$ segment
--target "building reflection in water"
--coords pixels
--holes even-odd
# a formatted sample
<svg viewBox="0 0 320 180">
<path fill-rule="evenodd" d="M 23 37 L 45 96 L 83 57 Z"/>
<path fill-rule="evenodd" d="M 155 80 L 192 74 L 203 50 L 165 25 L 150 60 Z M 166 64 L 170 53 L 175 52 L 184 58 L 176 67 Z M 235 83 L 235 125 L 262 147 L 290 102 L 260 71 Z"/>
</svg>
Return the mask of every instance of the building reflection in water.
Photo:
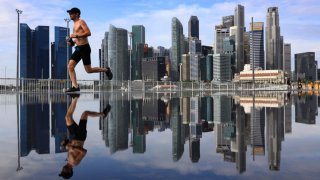
<svg viewBox="0 0 320 180">
<path fill-rule="evenodd" d="M 255 156 L 267 156 L 270 170 L 280 170 L 281 152 L 281 145 L 286 133 L 292 133 L 291 106 L 295 104 L 295 121 L 299 123 L 314 124 L 317 114 L 318 98 L 312 95 L 308 96 L 304 95 L 293 98 L 289 95 L 282 93 L 268 93 L 232 95 L 217 95 L 201 97 L 195 96 L 172 97 L 168 94 L 132 94 L 130 99 L 127 93 L 111 93 L 100 93 L 94 97 L 100 99 L 101 111 L 108 103 L 113 107 L 107 118 L 101 119 L 99 129 L 101 130 L 102 138 L 111 154 L 132 148 L 132 153 L 142 154 L 147 151 L 146 147 L 148 134 L 156 130 L 160 133 L 166 131 L 172 131 L 172 161 L 179 161 L 185 152 L 189 153 L 190 162 L 196 163 L 201 161 L 201 139 L 204 133 L 211 133 L 216 139 L 215 149 L 217 153 L 221 154 L 224 161 L 230 163 L 234 163 L 237 171 L 241 173 L 246 172 L 247 147 L 251 149 L 250 155 L 254 161 Z M 60 153 L 60 141 L 68 135 L 64 120 L 67 104 L 67 95 L 21 95 L 20 114 L 20 135 L 21 157 L 28 156 L 31 150 L 35 150 L 39 154 L 45 154 L 50 152 L 50 142 L 49 131 L 55 139 L 55 153 Z"/>
<path fill-rule="evenodd" d="M 52 130 L 51 128 L 51 133 L 55 140 L 55 153 L 65 152 L 65 150 L 64 149 L 60 149 L 60 144 L 62 141 L 62 140 L 66 139 L 67 135 L 67 129 L 66 124 L 64 120 L 65 119 L 66 111 L 68 108 L 67 96 L 60 96 L 60 99 L 61 101 L 51 103 L 51 124 Z"/>
<path fill-rule="evenodd" d="M 20 97 L 21 101 L 20 106 L 20 137 L 21 157 L 28 156 L 31 150 L 35 150 L 39 154 L 47 154 L 50 152 L 49 139 L 49 104 L 46 102 L 42 102 L 43 97 L 36 94 L 32 94 Z"/>
<path fill-rule="evenodd" d="M 185 130 L 185 128 L 182 128 L 182 122 L 180 113 L 180 106 L 179 99 L 177 98 L 173 98 L 171 101 L 170 105 L 171 109 L 170 126 L 170 127 L 172 131 L 172 155 L 173 161 L 178 161 L 181 157 L 183 155 L 184 149 L 184 143 L 185 139 L 183 137 L 183 130 Z"/>
<path fill-rule="evenodd" d="M 295 122 L 299 123 L 308 124 L 315 124 L 315 121 L 316 117 L 318 114 L 317 108 L 318 104 L 318 99 L 316 95 L 300 95 L 296 97 L 295 108 L 296 106 L 295 117 L 296 117 Z"/>
<path fill-rule="evenodd" d="M 132 107 L 132 126 L 131 126 L 133 139 L 131 143 L 132 147 L 132 152 L 135 153 L 144 153 L 146 150 L 146 135 L 144 130 L 144 126 L 142 116 L 142 99 L 136 99 L 132 100 L 131 109 Z"/>
<path fill-rule="evenodd" d="M 112 108 L 111 114 L 110 112 L 107 122 L 106 120 L 103 124 L 107 126 L 103 128 L 105 130 L 104 134 L 106 134 L 105 143 L 108 148 L 109 146 L 110 153 L 112 154 L 118 151 L 124 150 L 128 149 L 128 140 L 129 140 L 128 136 L 128 132 L 130 121 L 130 108 L 129 106 L 130 104 L 127 97 L 117 93 L 116 93 L 111 96 L 110 97 L 110 102 L 109 102 Z"/>
</svg>

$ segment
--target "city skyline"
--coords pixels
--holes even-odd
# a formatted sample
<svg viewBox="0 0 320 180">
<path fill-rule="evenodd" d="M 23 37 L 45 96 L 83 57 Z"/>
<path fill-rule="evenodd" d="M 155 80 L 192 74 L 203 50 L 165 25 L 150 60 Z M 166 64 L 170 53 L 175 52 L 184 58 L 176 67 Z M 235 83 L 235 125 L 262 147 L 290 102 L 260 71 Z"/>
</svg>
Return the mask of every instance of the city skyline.
<svg viewBox="0 0 320 180">
<path fill-rule="evenodd" d="M 6 77 L 15 77 L 16 57 L 16 30 L 17 26 L 15 9 L 18 8 L 24 12 L 20 16 L 20 22 L 28 24 L 32 30 L 39 25 L 45 25 L 50 26 L 50 42 L 54 42 L 54 26 L 66 26 L 64 19 L 69 16 L 65 11 L 75 6 L 80 8 L 82 12 L 81 17 L 87 22 L 92 32 L 92 36 L 88 38 L 92 48 L 92 65 L 99 65 L 98 57 L 101 46 L 101 40 L 104 36 L 104 32 L 108 30 L 109 24 L 130 31 L 132 25 L 140 24 L 144 26 L 146 31 L 146 43 L 153 47 L 162 46 L 170 49 L 171 39 L 171 19 L 176 16 L 181 22 L 186 31 L 188 28 L 188 21 L 191 15 L 197 16 L 199 20 L 199 34 L 203 45 L 212 45 L 214 41 L 214 26 L 220 24 L 222 17 L 234 14 L 234 7 L 238 4 L 245 6 L 245 26 L 248 32 L 249 28 L 250 18 L 254 16 L 254 21 L 266 22 L 266 13 L 268 8 L 274 6 L 278 6 L 281 30 L 285 43 L 291 43 L 292 48 L 291 59 L 291 65 L 293 68 L 294 54 L 305 52 L 314 52 L 318 61 L 319 54 L 316 38 L 319 32 L 315 31 L 319 25 L 313 17 L 317 17 L 318 13 L 316 8 L 320 6 L 316 1 L 301 2 L 271 1 L 267 2 L 247 1 L 217 1 L 213 2 L 204 0 L 200 1 L 177 1 L 164 3 L 159 1 L 145 3 L 144 1 L 128 2 L 118 2 L 114 1 L 102 2 L 111 6 L 101 6 L 105 9 L 100 10 L 98 5 L 103 3 L 93 1 L 90 5 L 84 2 L 73 3 L 69 1 L 25 2 L 18 0 L 9 3 L 1 0 L 1 27 L 6 30 L 0 35 L 1 44 L 0 55 L 3 65 L 0 69 L 0 77 L 4 77 L 6 72 Z M 97 79 L 96 75 L 87 75 L 82 68 L 78 68 L 79 79 Z M 259 3 L 259 7 L 255 6 L 255 3 Z"/>
</svg>

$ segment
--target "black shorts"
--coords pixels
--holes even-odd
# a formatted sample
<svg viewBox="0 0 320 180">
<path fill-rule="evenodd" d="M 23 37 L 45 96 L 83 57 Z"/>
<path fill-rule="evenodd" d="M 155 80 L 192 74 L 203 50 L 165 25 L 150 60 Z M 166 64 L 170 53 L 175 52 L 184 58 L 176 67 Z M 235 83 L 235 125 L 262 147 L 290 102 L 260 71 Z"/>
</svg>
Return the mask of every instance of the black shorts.
<svg viewBox="0 0 320 180">
<path fill-rule="evenodd" d="M 76 45 L 75 50 L 71 56 L 70 60 L 72 60 L 76 61 L 77 64 L 81 59 L 83 60 L 83 64 L 86 65 L 91 65 L 91 49 L 89 44 L 84 44 L 86 45 L 77 46 Z"/>
<path fill-rule="evenodd" d="M 71 136 L 73 136 L 73 139 L 76 140 L 85 141 L 85 140 L 87 136 L 87 129 L 86 131 L 87 120 L 83 119 L 84 120 L 80 120 L 79 125 L 78 125 L 74 122 L 72 125 L 68 126 L 67 127 Z"/>
</svg>

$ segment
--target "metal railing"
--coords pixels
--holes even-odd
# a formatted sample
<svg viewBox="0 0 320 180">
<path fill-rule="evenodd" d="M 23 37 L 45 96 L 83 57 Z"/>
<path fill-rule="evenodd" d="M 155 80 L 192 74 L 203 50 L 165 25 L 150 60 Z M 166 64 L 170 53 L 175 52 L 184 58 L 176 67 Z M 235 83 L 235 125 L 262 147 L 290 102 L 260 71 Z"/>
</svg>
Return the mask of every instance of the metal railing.
<svg viewBox="0 0 320 180">
<path fill-rule="evenodd" d="M 89 92 L 112 91 L 154 91 L 158 92 L 183 91 L 253 91 L 251 90 L 260 91 L 285 91 L 290 90 L 287 85 L 281 84 L 256 84 L 253 88 L 253 84 L 249 83 L 236 83 L 230 82 L 226 83 L 200 82 L 182 82 L 160 81 L 145 81 L 141 80 L 135 81 L 118 81 L 82 80 L 78 80 L 78 83 L 82 92 Z M 70 86 L 70 82 L 65 79 L 19 79 L 19 87 L 20 88 L 16 89 L 16 78 L 0 78 L 0 92 L 5 92 L 7 93 L 19 91 L 20 92 L 63 92 Z"/>
</svg>

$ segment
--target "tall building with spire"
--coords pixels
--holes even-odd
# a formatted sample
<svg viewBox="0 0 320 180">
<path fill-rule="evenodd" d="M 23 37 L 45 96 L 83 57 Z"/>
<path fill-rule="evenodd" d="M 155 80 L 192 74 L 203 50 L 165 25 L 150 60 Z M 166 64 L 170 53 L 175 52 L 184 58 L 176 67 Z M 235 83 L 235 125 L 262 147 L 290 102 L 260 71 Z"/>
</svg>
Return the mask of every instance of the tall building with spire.
<svg viewBox="0 0 320 180">
<path fill-rule="evenodd" d="M 279 17 L 278 8 L 276 7 L 269 7 L 268 10 L 267 14 L 266 27 L 266 70 L 280 69 L 281 64 L 280 61 L 282 59 L 280 56 L 280 34 Z"/>
<path fill-rule="evenodd" d="M 183 27 L 180 21 L 175 17 L 173 17 L 172 20 L 171 29 L 172 27 L 171 32 L 172 36 L 171 37 L 172 42 L 171 53 L 171 80 L 174 81 L 179 81 L 180 74 L 179 67 L 181 62 L 181 58 L 183 53 L 184 38 L 183 31 Z"/>
</svg>

